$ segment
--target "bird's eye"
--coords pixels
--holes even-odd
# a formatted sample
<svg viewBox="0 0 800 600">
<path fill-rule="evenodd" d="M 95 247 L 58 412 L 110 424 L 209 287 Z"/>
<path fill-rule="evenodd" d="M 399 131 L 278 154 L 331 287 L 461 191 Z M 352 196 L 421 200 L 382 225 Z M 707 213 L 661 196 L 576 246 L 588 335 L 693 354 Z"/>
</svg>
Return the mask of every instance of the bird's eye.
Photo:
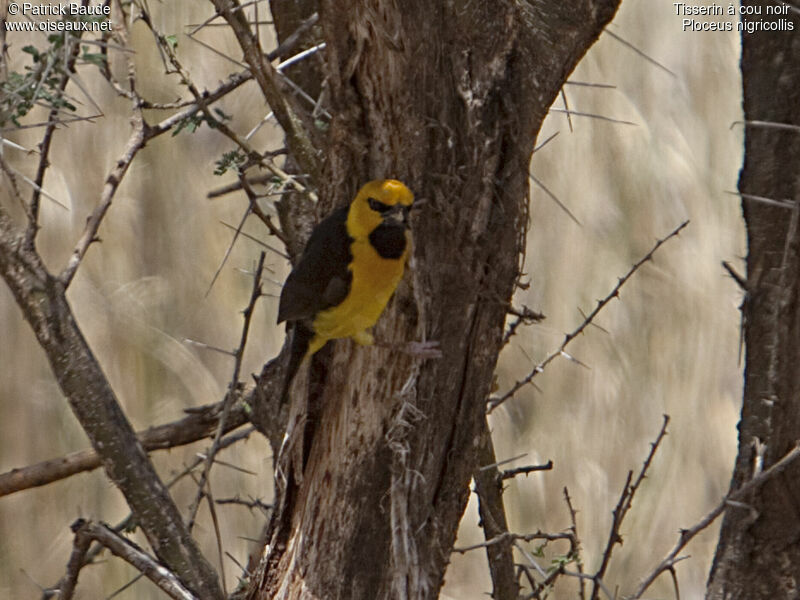
<svg viewBox="0 0 800 600">
<path fill-rule="evenodd" d="M 380 201 L 373 198 L 368 198 L 368 203 L 370 208 L 375 211 L 380 213 L 384 213 L 392 209 L 392 207 Z"/>
</svg>

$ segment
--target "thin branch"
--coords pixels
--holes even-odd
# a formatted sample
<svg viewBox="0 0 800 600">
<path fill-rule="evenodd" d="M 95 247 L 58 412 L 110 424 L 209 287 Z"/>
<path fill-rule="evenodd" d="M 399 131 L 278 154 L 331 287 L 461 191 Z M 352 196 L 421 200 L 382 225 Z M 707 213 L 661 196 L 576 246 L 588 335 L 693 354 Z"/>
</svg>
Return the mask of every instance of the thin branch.
<svg viewBox="0 0 800 600">
<path fill-rule="evenodd" d="M 577 526 L 577 512 L 574 508 L 566 485 L 563 489 L 564 498 L 570 514 L 571 528 L 575 541 L 575 561 L 578 572 L 582 575 L 584 574 L 584 568 L 583 561 L 581 557 L 581 552 L 580 539 Z M 579 578 L 579 596 L 581 600 L 585 600 L 585 578 Z"/>
<path fill-rule="evenodd" d="M 691 528 L 681 530 L 678 541 L 673 548 L 657 566 L 645 577 L 629 600 L 638 600 L 662 573 L 672 568 L 673 565 L 682 558 L 677 556 L 689 542 L 699 533 L 709 526 L 726 510 L 729 505 L 742 499 L 787 469 L 800 455 L 800 446 L 796 446 L 777 462 L 751 479 L 736 490 L 726 495 L 716 507 Z"/>
<path fill-rule="evenodd" d="M 287 56 L 289 53 L 294 51 L 305 34 L 310 31 L 319 20 L 319 16 L 318 12 L 314 12 L 311 16 L 301 22 L 297 29 L 291 34 L 276 48 L 267 55 L 268 60 L 270 61 Z"/>
<path fill-rule="evenodd" d="M 225 437 L 220 448 L 226 448 L 248 438 L 250 434 L 255 430 L 251 427 Z M 193 472 L 196 467 L 203 463 L 203 459 L 195 459 L 192 463 L 166 483 L 166 487 L 170 489 L 177 483 L 185 477 Z M 129 514 L 111 529 L 118 533 L 122 531 L 131 531 L 137 527 L 137 523 L 132 512 Z M 97 542 L 86 554 L 80 568 L 92 563 L 103 550 L 103 546 Z M 63 577 L 55 586 L 43 590 L 43 598 L 51 598 L 64 593 L 61 587 L 64 581 Z M 137 578 L 127 584 L 122 589 L 126 588 L 139 579 Z M 117 594 L 122 590 L 118 590 L 114 593 Z"/>
<path fill-rule="evenodd" d="M 187 526 L 190 531 L 193 527 L 199 505 L 215 456 L 219 449 L 221 440 L 225 430 L 227 420 L 238 396 L 240 374 L 243 356 L 248 338 L 251 319 L 257 301 L 262 295 L 261 278 L 266 254 L 263 250 L 260 254 L 254 277 L 253 286 L 249 302 L 244 311 L 244 321 L 239 345 L 235 353 L 234 366 L 228 393 L 224 401 L 216 433 L 211 447 L 207 455 L 204 468 L 201 475 L 197 493 L 193 502 L 190 507 L 187 519 Z"/>
<path fill-rule="evenodd" d="M 572 121 L 569 111 L 570 110 L 568 100 L 563 86 L 560 91 L 560 95 L 564 104 L 564 108 L 569 129 L 570 133 L 574 132 Z"/>
<path fill-rule="evenodd" d="M 244 184 L 238 180 L 208 192 L 206 198 L 213 199 L 241 190 Z M 276 177 L 270 173 L 249 177 L 247 178 L 247 182 L 251 185 L 261 185 L 271 183 Z M 280 154 L 285 154 L 285 149 L 279 149 L 278 151 L 266 153 L 263 156 L 276 156 Z"/>
<path fill-rule="evenodd" d="M 25 235 L 25 246 L 32 250 L 36 234 L 39 228 L 38 221 L 40 201 L 44 179 L 49 163 L 49 154 L 53 137 L 57 124 L 58 108 L 52 107 L 48 117 L 48 124 L 39 147 L 40 154 L 36 172 L 30 204 L 30 219 Z M 77 32 L 73 44 L 70 48 L 65 65 L 56 89 L 59 99 L 63 94 L 70 79 L 69 74 L 74 72 L 75 62 L 79 52 L 81 32 Z M 73 40 L 73 36 L 66 33 L 65 38 L 68 44 Z"/>
<path fill-rule="evenodd" d="M 599 313 L 612 299 L 617 298 L 622 287 L 643 264 L 652 259 L 653 255 L 662 245 L 680 233 L 691 222 L 686 220 L 665 237 L 659 240 L 649 252 L 632 266 L 624 276 L 620 278 L 615 286 L 609 294 L 599 301 L 594 309 L 575 330 L 567 334 L 560 347 L 532 369 L 526 377 L 516 382 L 509 391 L 499 397 L 489 399 L 487 412 L 490 413 L 504 402 L 515 395 L 521 388 L 530 383 L 551 362 L 557 357 L 565 354 L 565 350 L 569 343 L 579 335 L 589 326 Z"/>
<path fill-rule="evenodd" d="M 131 163 L 137 154 L 145 145 L 150 137 L 146 134 L 147 127 L 140 109 L 135 108 L 132 115 L 133 131 L 121 156 L 117 161 L 106 178 L 100 202 L 88 218 L 84 231 L 69 259 L 67 264 L 59 276 L 59 280 L 65 288 L 69 286 L 89 247 L 93 242 L 98 241 L 97 232 L 110 206 L 117 190 Z"/>
<path fill-rule="evenodd" d="M 238 225 L 234 230 L 234 234 L 224 253 L 221 261 L 214 273 L 205 294 L 206 298 L 210 294 L 230 255 L 238 238 L 240 235 L 249 215 L 251 214 L 255 201 L 250 198 L 250 203 L 241 218 Z M 243 175 L 240 171 L 240 179 Z"/>
<path fill-rule="evenodd" d="M 31 129 L 42 127 L 46 127 L 54 123 L 57 125 L 62 125 L 85 121 L 92 122 L 96 119 L 105 116 L 102 114 L 93 114 L 95 115 L 83 116 L 77 116 L 64 118 L 53 121 L 45 121 L 6 128 L 0 128 L 0 135 L 18 132 L 22 130 Z"/>
<path fill-rule="evenodd" d="M 524 305 L 521 310 L 511 307 L 507 310 L 508 314 L 516 316 L 516 319 L 510 323 L 504 335 L 501 347 L 505 347 L 510 340 L 516 333 L 519 327 L 523 325 L 527 325 L 540 322 L 545 319 L 545 315 L 539 312 L 535 311 Z"/>
<path fill-rule="evenodd" d="M 602 558 L 601 564 L 593 578 L 594 584 L 590 598 L 596 600 L 600 591 L 597 582 L 602 580 L 610 563 L 615 544 L 622 544 L 620 530 L 626 516 L 632 505 L 633 500 L 652 463 L 654 457 L 662 441 L 666 435 L 670 417 L 664 414 L 662 426 L 655 440 L 651 445 L 651 448 L 635 481 L 631 484 L 632 471 L 628 472 L 626 482 L 617 505 L 614 510 L 611 528 Z"/>
<path fill-rule="evenodd" d="M 470 551 L 499 544 L 509 544 L 518 541 L 530 542 L 536 540 L 554 541 L 561 540 L 571 540 L 572 533 L 549 533 L 538 531 L 537 532 L 528 534 L 520 534 L 509 532 L 505 532 L 486 541 L 468 546 L 462 547 L 453 547 L 452 552 L 463 554 Z"/>
<path fill-rule="evenodd" d="M 526 475 L 533 472 L 552 470 L 554 465 L 552 460 L 548 460 L 548 462 L 544 464 L 523 466 L 512 469 L 505 470 L 501 473 L 499 473 L 500 480 L 506 481 L 505 480 L 514 478 L 519 475 Z"/>
<path fill-rule="evenodd" d="M 0 497 L 34 487 L 42 486 L 101 466 L 101 458 L 94 449 L 87 449 L 0 474 Z M 182 419 L 138 432 L 137 437 L 146 451 L 166 449 L 190 444 L 210 436 L 217 430 L 223 402 L 195 409 L 192 413 Z M 236 405 L 229 415 L 225 426 L 226 432 L 236 429 L 247 421 L 244 405 L 247 400 L 243 403 Z"/>
<path fill-rule="evenodd" d="M 560 109 L 551 107 L 548 111 L 552 112 L 565 113 L 572 115 L 596 119 L 618 124 L 637 126 L 637 123 L 605 116 L 599 114 Z"/>
<path fill-rule="evenodd" d="M 556 131 L 545 139 L 545 140 L 540 143 L 534 148 L 533 153 L 534 154 L 539 151 L 555 138 L 558 136 L 559 132 L 560 131 Z"/>
<path fill-rule="evenodd" d="M 479 501 L 480 524 L 487 542 L 500 535 L 508 534 L 508 525 L 502 493 L 502 476 L 496 466 L 497 460 L 486 416 L 483 417 L 479 434 L 478 463 L 486 466 L 480 467 L 473 472 L 473 478 Z M 519 586 L 514 573 L 514 559 L 511 544 L 485 546 L 493 586 L 492 599 L 497 600 L 516 600 L 519 593 Z"/>
<path fill-rule="evenodd" d="M 197 597 L 184 587 L 175 575 L 131 541 L 119 535 L 104 524 L 97 524 L 90 521 L 79 520 L 73 526 L 77 538 L 85 538 L 89 540 L 95 540 L 107 548 L 115 555 L 129 563 L 170 597 L 176 600 L 197 600 Z"/>
<path fill-rule="evenodd" d="M 210 481 L 207 478 L 205 495 L 213 525 L 219 560 L 220 570 L 220 574 L 223 591 L 227 590 L 227 585 L 224 570 L 224 554 L 221 533 L 213 495 L 212 494 Z"/>
<path fill-rule="evenodd" d="M 746 278 L 737 272 L 731 264 L 727 261 L 722 261 L 721 263 L 723 267 L 727 272 L 730 276 L 737 284 L 742 291 L 747 292 L 749 291 L 749 286 Z"/>
<path fill-rule="evenodd" d="M 582 227 L 582 223 L 577 218 L 555 194 L 551 191 L 536 177 L 533 174 L 529 173 L 530 179 L 540 188 L 544 191 L 546 195 L 554 201 L 567 215 L 573 222 Z"/>
<path fill-rule="evenodd" d="M 77 535 L 78 531 L 84 524 L 81 520 L 74 522 L 71 528 L 75 536 L 73 542 L 73 548 L 66 568 L 66 572 L 57 585 L 59 592 L 59 600 L 71 600 L 76 586 L 81 568 L 87 564 L 86 560 L 86 556 L 92 541 L 91 537 L 84 535 Z"/>
<path fill-rule="evenodd" d="M 239 235 L 256 243 L 266 249 L 287 260 L 287 262 L 291 258 L 285 253 L 255 237 L 243 231 L 239 231 Z M 222 225 L 236 232 L 237 228 L 223 221 L 219 221 Z M 268 268 L 271 272 L 275 272 L 273 270 Z"/>
<path fill-rule="evenodd" d="M 617 41 L 632 50 L 637 54 L 655 66 L 661 69 L 673 77 L 677 78 L 677 75 L 672 71 L 654 59 L 649 56 L 644 52 L 620 36 L 614 33 L 607 28 L 602 31 Z"/>
<path fill-rule="evenodd" d="M 238 495 L 236 497 L 219 499 L 215 500 L 216 504 L 221 505 L 238 505 L 248 507 L 251 511 L 254 509 L 259 509 L 264 515 L 268 515 L 269 511 L 273 509 L 274 505 L 263 502 L 260 498 L 252 498 L 248 500 L 241 499 Z"/>
<path fill-rule="evenodd" d="M 606 89 L 616 89 L 617 87 L 616 85 L 599 83 L 587 82 L 573 80 L 569 80 L 564 83 L 567 85 L 571 85 L 585 87 L 592 87 Z"/>
<path fill-rule="evenodd" d="M 301 120 L 289 101 L 280 88 L 276 70 L 266 59 L 251 29 L 236 0 L 212 0 L 218 14 L 222 15 L 230 25 L 242 49 L 245 58 L 266 100 L 276 117 L 286 136 L 287 144 L 303 172 L 308 173 L 315 184 L 319 184 L 321 171 L 319 157 Z"/>
</svg>

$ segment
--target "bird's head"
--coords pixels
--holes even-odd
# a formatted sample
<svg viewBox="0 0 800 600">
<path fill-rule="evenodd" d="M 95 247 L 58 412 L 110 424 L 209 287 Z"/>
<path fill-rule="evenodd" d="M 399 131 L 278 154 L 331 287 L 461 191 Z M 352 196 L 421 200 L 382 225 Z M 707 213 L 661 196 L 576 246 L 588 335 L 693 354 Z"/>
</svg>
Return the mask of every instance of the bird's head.
<svg viewBox="0 0 800 600">
<path fill-rule="evenodd" d="M 409 210 L 414 201 L 413 193 L 402 182 L 392 179 L 370 181 L 361 188 L 352 202 L 348 214 L 348 231 L 358 236 L 367 236 L 376 228 L 384 222 L 406 225 Z"/>
</svg>

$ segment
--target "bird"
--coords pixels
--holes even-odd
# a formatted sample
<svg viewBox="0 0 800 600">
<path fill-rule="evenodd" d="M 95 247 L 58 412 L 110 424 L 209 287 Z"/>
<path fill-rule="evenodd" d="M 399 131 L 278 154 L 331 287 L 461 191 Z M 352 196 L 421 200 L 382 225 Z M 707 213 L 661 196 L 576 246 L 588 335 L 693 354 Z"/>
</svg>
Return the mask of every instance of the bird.
<svg viewBox="0 0 800 600">
<path fill-rule="evenodd" d="M 361 345 L 372 345 L 375 340 L 369 330 L 378 320 L 402 279 L 411 245 L 408 217 L 415 197 L 406 185 L 395 179 L 372 180 L 362 186 L 350 204 L 335 210 L 314 228 L 297 264 L 287 277 L 280 296 L 277 323 L 287 322 L 287 331 L 292 337 L 289 361 L 280 398 L 282 404 L 288 399 L 290 385 L 305 358 L 317 352 L 330 340 L 349 337 Z"/>
</svg>

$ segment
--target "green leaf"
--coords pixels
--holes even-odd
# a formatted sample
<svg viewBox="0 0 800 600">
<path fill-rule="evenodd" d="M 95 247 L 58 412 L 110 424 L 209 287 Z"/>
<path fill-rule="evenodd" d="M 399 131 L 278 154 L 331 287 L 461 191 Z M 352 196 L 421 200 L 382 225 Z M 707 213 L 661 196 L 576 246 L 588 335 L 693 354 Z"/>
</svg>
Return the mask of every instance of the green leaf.
<svg viewBox="0 0 800 600">
<path fill-rule="evenodd" d="M 106 56 L 101 53 L 91 53 L 85 50 L 81 56 L 81 58 L 86 62 L 92 64 L 102 69 L 105 65 L 106 60 Z"/>
<path fill-rule="evenodd" d="M 27 45 L 22 48 L 22 51 L 29 54 L 33 57 L 34 62 L 38 62 L 40 59 L 40 54 L 37 48 L 31 45 Z"/>
<path fill-rule="evenodd" d="M 176 35 L 168 35 L 164 36 L 164 38 L 167 43 L 172 51 L 174 52 L 176 49 L 178 45 L 178 39 Z"/>
</svg>

